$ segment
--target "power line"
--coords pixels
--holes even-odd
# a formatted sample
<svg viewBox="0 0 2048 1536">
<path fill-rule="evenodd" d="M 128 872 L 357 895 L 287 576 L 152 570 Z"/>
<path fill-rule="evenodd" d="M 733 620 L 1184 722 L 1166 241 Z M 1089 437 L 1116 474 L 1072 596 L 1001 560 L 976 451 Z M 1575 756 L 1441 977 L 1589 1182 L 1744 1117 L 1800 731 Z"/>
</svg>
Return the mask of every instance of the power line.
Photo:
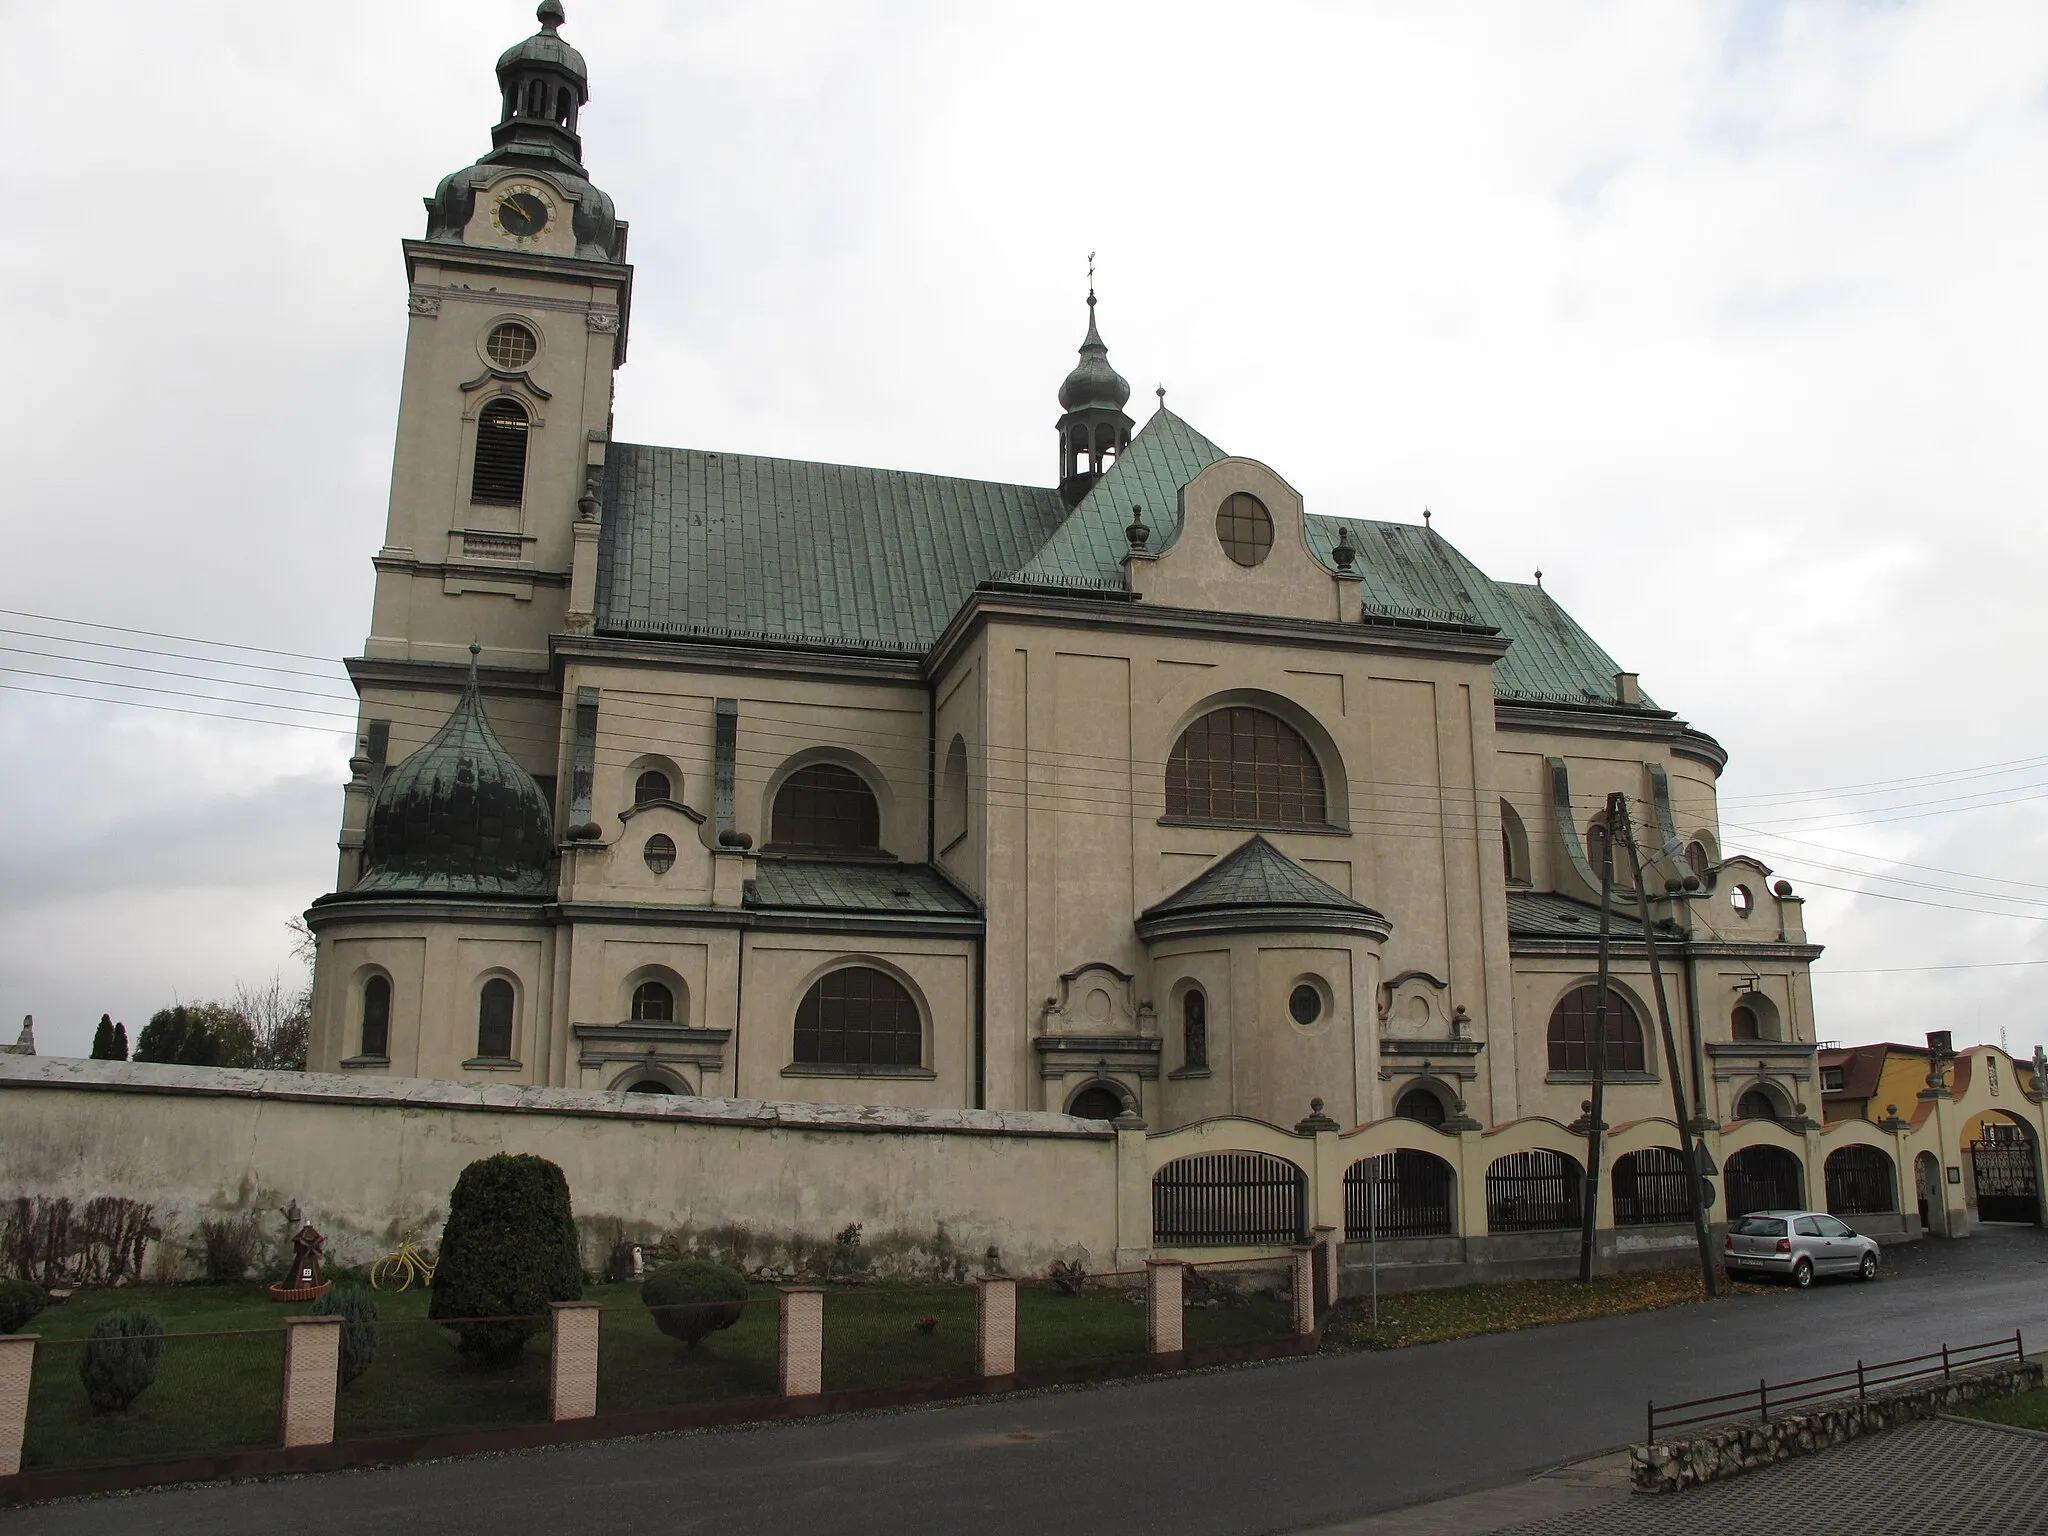
<svg viewBox="0 0 2048 1536">
<path fill-rule="evenodd" d="M 331 657 L 201 638 L 107 624 L 100 621 L 85 621 L 25 611 L 0 608 L 0 614 L 38 621 L 176 641 L 183 643 L 322 662 L 332 662 Z"/>
</svg>

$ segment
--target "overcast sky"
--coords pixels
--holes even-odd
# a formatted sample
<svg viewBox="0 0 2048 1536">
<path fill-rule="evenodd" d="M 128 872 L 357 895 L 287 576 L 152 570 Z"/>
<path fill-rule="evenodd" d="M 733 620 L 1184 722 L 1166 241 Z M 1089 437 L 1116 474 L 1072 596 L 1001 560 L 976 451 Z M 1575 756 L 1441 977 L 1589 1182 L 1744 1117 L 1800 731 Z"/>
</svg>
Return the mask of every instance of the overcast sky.
<svg viewBox="0 0 2048 1536">
<path fill-rule="evenodd" d="M 2043 730 L 2043 358 L 2048 356 L 2048 5 L 2016 4 L 1503 3 L 1135 4 L 571 1 L 567 35 L 591 62 L 585 161 L 631 223 L 637 294 L 618 425 L 625 439 L 1051 483 L 1056 389 L 1080 339 L 1086 253 L 1100 252 L 1101 323 L 1116 366 L 1228 449 L 1272 463 L 1318 512 L 1407 520 L 1432 507 L 1437 528 L 1495 577 L 1544 583 L 1653 695 L 1726 744 L 1725 846 L 1755 852 L 1807 894 L 1823 1037 L 2048 1041 L 2048 731 Z M 383 523 L 405 319 L 400 239 L 422 233 L 421 196 L 488 147 L 497 52 L 534 30 L 530 6 L 477 0 L 309 5 L 0 0 L 11 55 L 0 227 L 2 605 L 12 610 L 333 659 L 360 650 Z M 269 676 L 150 653 L 251 655 L 0 616 L 0 741 L 0 1034 L 32 1011 L 45 1053 L 82 1053 L 103 1009 L 136 1028 L 154 1008 L 292 969 L 285 920 L 331 886 L 348 740 L 340 669 L 282 656 Z M 290 703 L 299 729 L 167 712 L 257 712 L 178 693 Z M 269 694 L 193 682 L 197 670 L 269 683 Z M 128 652 L 51 643 L 59 632 L 132 646 Z M 131 691 L 36 678 L 91 672 Z M 61 652 L 158 672 L 50 662 Z"/>
</svg>

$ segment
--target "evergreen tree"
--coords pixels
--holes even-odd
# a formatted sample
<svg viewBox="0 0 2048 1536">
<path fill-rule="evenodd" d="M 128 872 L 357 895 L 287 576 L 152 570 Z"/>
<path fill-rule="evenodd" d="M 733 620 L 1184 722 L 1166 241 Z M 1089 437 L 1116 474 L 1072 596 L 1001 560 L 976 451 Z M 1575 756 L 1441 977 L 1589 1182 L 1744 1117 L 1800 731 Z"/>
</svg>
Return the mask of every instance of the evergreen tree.
<svg viewBox="0 0 2048 1536">
<path fill-rule="evenodd" d="M 129 1039 L 124 1022 L 117 1022 L 114 1027 L 113 1055 L 111 1059 L 125 1061 L 129 1059 L 130 1051 Z"/>
<path fill-rule="evenodd" d="M 115 1055 L 115 1034 L 110 1015 L 104 1013 L 95 1030 L 89 1056 L 93 1060 L 109 1060 L 118 1059 Z"/>
</svg>

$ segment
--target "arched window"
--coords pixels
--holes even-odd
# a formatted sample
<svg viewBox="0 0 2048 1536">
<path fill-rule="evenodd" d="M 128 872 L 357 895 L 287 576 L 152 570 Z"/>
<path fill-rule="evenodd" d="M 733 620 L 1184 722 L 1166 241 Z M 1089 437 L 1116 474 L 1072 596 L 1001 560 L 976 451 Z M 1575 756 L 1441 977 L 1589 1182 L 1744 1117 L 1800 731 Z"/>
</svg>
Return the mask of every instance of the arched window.
<svg viewBox="0 0 2048 1536">
<path fill-rule="evenodd" d="M 633 1083 L 627 1087 L 626 1092 L 634 1094 L 653 1095 L 671 1095 L 674 1091 L 669 1085 L 656 1079 L 643 1079 Z"/>
<path fill-rule="evenodd" d="M 1696 839 L 1687 845 L 1685 852 L 1686 861 L 1693 876 L 1704 886 L 1711 884 L 1713 870 L 1711 857 L 1705 845 L 1702 841 Z"/>
<path fill-rule="evenodd" d="M 1442 1127 L 1448 1117 L 1441 1099 L 1429 1089 L 1417 1086 L 1410 1089 L 1401 1096 L 1395 1107 L 1395 1115 L 1434 1127 Z"/>
<path fill-rule="evenodd" d="M 1066 1111 L 1069 1115 L 1104 1121 L 1113 1120 L 1124 1111 L 1124 1103 L 1120 1095 L 1106 1085 L 1096 1084 L 1085 1089 L 1074 1097 Z"/>
<path fill-rule="evenodd" d="M 1506 880 L 1511 884 L 1526 884 L 1531 881 L 1529 849 L 1526 829 L 1516 809 L 1504 797 L 1500 802 L 1503 850 L 1503 867 Z"/>
<path fill-rule="evenodd" d="M 890 975 L 869 967 L 847 967 L 827 974 L 811 987 L 796 1010 L 794 1060 L 806 1064 L 917 1066 L 922 1062 L 922 1027 L 917 1005 L 907 990 Z"/>
<path fill-rule="evenodd" d="M 1552 1072 L 1590 1073 L 1592 1069 L 1599 987 L 1591 983 L 1574 989 L 1559 1001 L 1551 1017 L 1548 1030 L 1549 1068 Z M 1642 1025 L 1631 1004 L 1617 991 L 1610 989 L 1605 1025 L 1605 1071 L 1641 1073 L 1646 1070 Z"/>
<path fill-rule="evenodd" d="M 1184 1068 L 1206 1069 L 1208 1065 L 1207 1044 L 1206 996 L 1199 988 L 1190 987 L 1183 995 L 1181 1005 L 1184 1051 Z"/>
<path fill-rule="evenodd" d="M 359 1055 L 366 1058 L 388 1058 L 391 987 L 389 979 L 379 973 L 369 977 L 362 986 L 362 1011 Z"/>
<path fill-rule="evenodd" d="M 1734 1107 L 1734 1119 L 1760 1119 L 1776 1121 L 1780 1118 L 1779 1109 L 1775 1099 L 1767 1092 L 1758 1088 L 1752 1088 L 1739 1096 Z"/>
<path fill-rule="evenodd" d="M 500 398 L 489 402 L 480 413 L 475 446 L 471 501 L 477 503 L 517 506 L 522 503 L 529 434 L 529 417 L 524 407 L 515 400 Z"/>
<path fill-rule="evenodd" d="M 1274 826 L 1320 826 L 1328 823 L 1322 767 L 1305 739 L 1290 725 L 1266 711 L 1247 707 L 1229 707 L 1209 712 L 1192 723 L 1175 744 L 1166 771 L 1166 812 L 1168 816 Z"/>
<path fill-rule="evenodd" d="M 658 981 L 646 981 L 636 987 L 632 1000 L 632 1019 L 636 1021 L 673 1021 L 675 1014 L 674 994 L 667 985 Z"/>
<path fill-rule="evenodd" d="M 1762 1038 L 1757 1013 L 1748 1005 L 1737 1005 L 1731 1012 L 1731 1038 L 1735 1040 L 1758 1040 Z"/>
<path fill-rule="evenodd" d="M 636 780 L 634 791 L 634 804 L 638 806 L 672 799 L 670 779 L 666 774 L 657 770 L 648 770 L 641 773 Z"/>
<path fill-rule="evenodd" d="M 1613 836 L 1606 812 L 1602 811 L 1588 825 L 1586 836 L 1587 855 L 1596 879 L 1606 878 L 1612 868 L 1613 852 Z"/>
<path fill-rule="evenodd" d="M 964 739 L 956 734 L 949 746 L 942 778 L 937 817 L 937 835 L 941 849 L 949 848 L 966 834 L 968 826 L 968 758 Z"/>
<path fill-rule="evenodd" d="M 771 841 L 783 846 L 871 851 L 879 846 L 879 808 L 872 790 L 859 774 L 837 763 L 814 763 L 790 775 L 778 790 L 773 807 Z"/>
<path fill-rule="evenodd" d="M 484 983 L 480 993 L 477 1057 L 491 1059 L 509 1059 L 512 1053 L 515 994 L 511 983 L 503 978 L 492 978 Z"/>
</svg>

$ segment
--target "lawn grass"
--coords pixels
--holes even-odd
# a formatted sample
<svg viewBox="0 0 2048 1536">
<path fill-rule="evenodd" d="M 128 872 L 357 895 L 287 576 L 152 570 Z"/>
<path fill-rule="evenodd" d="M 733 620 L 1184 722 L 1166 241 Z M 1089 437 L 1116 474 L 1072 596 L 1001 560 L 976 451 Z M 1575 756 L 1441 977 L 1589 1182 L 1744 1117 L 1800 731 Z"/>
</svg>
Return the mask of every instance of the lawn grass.
<svg viewBox="0 0 2048 1536">
<path fill-rule="evenodd" d="M 2039 1389 L 2012 1397 L 1969 1405 L 1953 1410 L 1960 1416 L 1967 1417 L 2039 1431 L 2048 1431 L 2048 1389 Z"/>
<path fill-rule="evenodd" d="M 29 1326 L 43 1338 L 35 1359 L 24 1461 L 30 1467 L 72 1466 L 160 1455 L 252 1448 L 276 1444 L 281 1393 L 283 1320 L 308 1311 L 306 1304 L 279 1304 L 252 1285 L 145 1287 L 81 1294 L 40 1314 Z M 548 1414 L 550 1333 L 544 1325 L 510 1366 L 482 1366 L 458 1354 L 452 1332 L 426 1318 L 430 1292 L 377 1292 L 380 1315 L 375 1363 L 338 1395 L 336 1433 L 342 1439 L 540 1421 Z M 730 1398 L 776 1396 L 778 1340 L 776 1287 L 754 1285 L 739 1322 L 690 1349 L 659 1331 L 632 1284 L 587 1286 L 583 1298 L 601 1305 L 598 1411 L 607 1414 Z M 824 1382 L 827 1391 L 912 1385 L 969 1378 L 975 1370 L 976 1295 L 973 1287 L 872 1285 L 826 1288 Z M 1123 1289 L 1091 1288 L 1078 1298 L 1026 1283 L 1018 1289 L 1018 1370 L 1028 1374 L 1145 1352 L 1145 1308 Z M 77 1371 L 82 1342 L 100 1316 L 141 1306 L 161 1318 L 168 1334 L 158 1378 L 125 1413 L 97 1414 L 89 1406 Z M 1292 1305 L 1269 1296 L 1187 1312 L 1186 1338 L 1191 1347 L 1285 1336 L 1293 1329 Z"/>
<path fill-rule="evenodd" d="M 1380 1298 L 1378 1330 L 1371 1328 L 1367 1301 L 1353 1296 L 1338 1304 L 1325 1335 L 1330 1342 L 1346 1347 L 1395 1348 L 1596 1317 L 1615 1316 L 1706 1300 L 1702 1278 L 1693 1268 L 1601 1275 L 1585 1286 L 1569 1280 L 1524 1281 L 1400 1293 Z M 1730 1281 L 1722 1277 L 1722 1295 L 1776 1293 L 1785 1288 Z"/>
</svg>

